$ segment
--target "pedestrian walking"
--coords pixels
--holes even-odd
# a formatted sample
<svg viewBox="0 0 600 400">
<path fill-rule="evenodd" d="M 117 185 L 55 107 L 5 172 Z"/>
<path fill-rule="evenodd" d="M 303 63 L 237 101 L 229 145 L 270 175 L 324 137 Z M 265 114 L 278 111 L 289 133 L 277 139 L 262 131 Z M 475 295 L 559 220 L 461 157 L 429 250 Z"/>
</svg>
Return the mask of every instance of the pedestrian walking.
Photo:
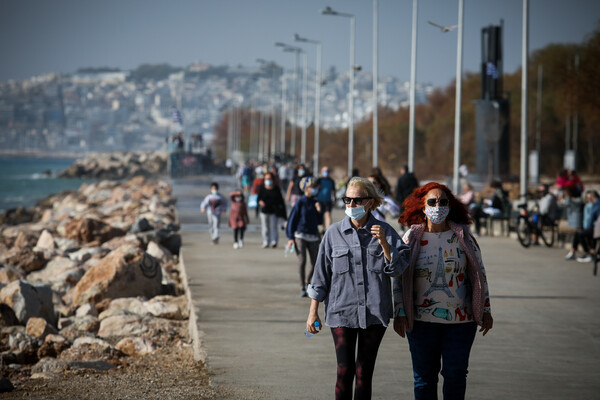
<svg viewBox="0 0 600 400">
<path fill-rule="evenodd" d="M 300 297 L 307 297 L 306 287 L 311 281 L 318 252 L 320 241 L 319 226 L 322 222 L 322 215 L 320 212 L 320 206 L 316 199 L 318 189 L 316 186 L 316 180 L 311 177 L 305 177 L 300 182 L 300 188 L 304 191 L 304 195 L 299 199 L 291 210 L 288 218 L 288 222 L 286 226 L 286 234 L 288 238 L 288 246 L 294 246 L 299 260 L 299 275 L 301 288 Z M 307 274 L 306 271 L 307 251 L 309 255 L 311 265 Z"/>
<path fill-rule="evenodd" d="M 335 192 L 335 183 L 331 176 L 330 170 L 328 166 L 324 166 L 321 170 L 321 177 L 317 178 L 316 184 L 318 191 L 317 199 L 320 206 L 320 211 L 323 216 L 323 220 L 324 230 L 328 229 L 332 222 L 332 218 L 331 213 L 333 205 L 336 199 Z"/>
<path fill-rule="evenodd" d="M 370 399 L 372 391 L 372 378 L 378 350 L 390 319 L 393 318 L 391 276 L 398 276 L 408 267 L 410 252 L 395 230 L 387 223 L 376 219 L 371 213 L 381 204 L 382 199 L 371 182 L 365 178 L 355 177 L 349 181 L 343 200 L 346 205 L 346 218 L 331 225 L 325 234 L 320 246 L 313 278 L 307 289 L 311 302 L 305 330 L 313 334 L 318 333 L 315 323 L 322 326 L 318 313 L 319 303 L 324 302 L 325 324 L 331 328 L 337 359 L 337 377 L 335 391 L 335 399 L 352 399 L 352 387 L 355 380 L 354 399 Z"/>
<path fill-rule="evenodd" d="M 484 335 L 492 328 L 493 324 L 490 308 L 487 282 L 480 249 L 468 228 L 471 221 L 466 206 L 459 201 L 445 185 L 431 182 L 415 190 L 404 202 L 405 209 L 399 220 L 402 225 L 411 226 L 402 239 L 411 249 L 410 267 L 398 278 L 394 279 L 394 297 L 395 309 L 394 330 L 402 337 L 407 336 L 412 359 L 414 378 L 414 395 L 416 400 L 437 399 L 437 384 L 440 371 L 444 379 L 443 389 L 444 399 L 464 399 L 466 388 L 466 378 L 470 352 L 479 324 Z"/>
<path fill-rule="evenodd" d="M 227 210 L 227 203 L 225 197 L 218 192 L 219 186 L 217 182 L 212 182 L 210 188 L 211 193 L 204 198 L 201 204 L 201 213 L 206 213 L 208 218 L 209 230 L 212 242 L 212 244 L 218 244 L 220 236 L 220 224 L 221 214 Z"/>
<path fill-rule="evenodd" d="M 249 218 L 245 201 L 245 198 L 242 190 L 236 190 L 229 194 L 231 206 L 230 205 L 229 225 L 233 230 L 234 241 L 233 246 L 234 249 L 244 248 L 244 234 L 249 222 Z"/>
<path fill-rule="evenodd" d="M 368 177 L 369 181 L 373 184 L 383 198 L 383 202 L 377 209 L 373 211 L 373 215 L 378 219 L 382 221 L 386 221 L 386 215 L 388 215 L 392 218 L 398 218 L 400 211 L 400 207 L 396 204 L 394 200 L 390 195 L 390 191 L 389 187 L 385 182 L 381 175 L 372 174 Z"/>
<path fill-rule="evenodd" d="M 279 218 L 287 219 L 285 204 L 283 198 L 280 188 L 275 185 L 272 173 L 268 171 L 264 176 L 264 184 L 258 188 L 258 193 L 257 200 L 260 211 L 260 215 L 262 239 L 262 248 L 270 247 L 276 248 L 278 243 L 278 226 L 277 222 Z"/>
<path fill-rule="evenodd" d="M 294 206 L 296 202 L 302 195 L 302 191 L 299 186 L 299 183 L 302 178 L 310 175 L 306 168 L 303 164 L 299 164 L 295 172 L 293 179 L 289 183 L 287 188 L 286 197 L 286 202 L 289 202 L 292 207 Z"/>
</svg>

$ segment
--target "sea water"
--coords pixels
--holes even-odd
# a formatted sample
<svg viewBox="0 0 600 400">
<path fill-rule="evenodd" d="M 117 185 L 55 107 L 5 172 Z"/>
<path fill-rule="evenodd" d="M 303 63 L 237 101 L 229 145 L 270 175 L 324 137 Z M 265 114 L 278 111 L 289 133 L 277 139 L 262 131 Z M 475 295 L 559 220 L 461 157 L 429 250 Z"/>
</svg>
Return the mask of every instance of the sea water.
<svg viewBox="0 0 600 400">
<path fill-rule="evenodd" d="M 17 156 L 0 156 L 0 213 L 21 205 L 27 208 L 34 206 L 36 202 L 50 195 L 69 189 L 77 189 L 84 183 L 94 181 L 74 178 L 57 178 L 58 173 L 72 164 L 76 160 L 72 158 L 64 158 Z"/>
</svg>

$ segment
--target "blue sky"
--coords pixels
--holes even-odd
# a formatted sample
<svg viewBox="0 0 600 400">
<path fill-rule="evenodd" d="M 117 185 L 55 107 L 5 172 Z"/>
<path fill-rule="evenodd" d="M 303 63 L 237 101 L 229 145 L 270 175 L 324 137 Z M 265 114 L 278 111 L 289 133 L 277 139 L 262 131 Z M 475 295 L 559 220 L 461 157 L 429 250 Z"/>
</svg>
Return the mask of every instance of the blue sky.
<svg viewBox="0 0 600 400">
<path fill-rule="evenodd" d="M 371 0 L 120 0 L 87 1 L 73 0 L 1 0 L 0 5 L 0 81 L 25 78 L 49 72 L 73 72 L 80 67 L 107 66 L 129 69 L 144 63 L 167 63 L 177 66 L 186 66 L 195 61 L 217 64 L 256 66 L 256 58 L 272 60 L 290 69 L 293 64 L 293 56 L 275 47 L 274 42 L 279 41 L 293 44 L 294 33 L 323 42 L 323 69 L 333 65 L 341 72 L 349 67 L 349 19 L 322 15 L 318 12 L 328 5 L 340 12 L 351 13 L 356 16 L 356 62 L 366 71 L 372 71 L 373 8 Z M 456 24 L 458 0 L 419 0 L 417 80 L 442 85 L 450 83 L 456 74 L 456 30 L 445 34 L 428 24 L 428 19 L 443 25 Z M 578 43 L 600 25 L 600 0 L 530 0 L 530 51 L 552 43 Z M 515 72 L 521 63 L 522 0 L 465 0 L 464 52 L 463 71 L 477 71 L 480 60 L 480 28 L 505 20 L 505 72 Z M 408 80 L 410 76 L 410 61 L 412 0 L 379 0 L 379 74 Z M 315 47 L 308 45 L 307 50 L 311 68 L 315 66 Z"/>
</svg>

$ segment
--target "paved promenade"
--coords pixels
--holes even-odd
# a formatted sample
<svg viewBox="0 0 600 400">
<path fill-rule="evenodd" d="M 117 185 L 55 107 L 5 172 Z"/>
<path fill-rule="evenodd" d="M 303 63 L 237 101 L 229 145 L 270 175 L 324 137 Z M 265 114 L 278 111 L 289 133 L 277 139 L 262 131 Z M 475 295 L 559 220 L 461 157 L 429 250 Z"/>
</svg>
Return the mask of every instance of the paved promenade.
<svg viewBox="0 0 600 400">
<path fill-rule="evenodd" d="M 310 300 L 298 297 L 300 288 L 295 257 L 284 258 L 282 231 L 278 249 L 262 249 L 257 220 L 251 211 L 251 225 L 243 249 L 234 250 L 231 229 L 223 229 L 220 245 L 211 245 L 204 216 L 199 214 L 199 202 L 209 190 L 197 182 L 181 182 L 174 185 L 183 236 L 183 256 L 208 365 L 213 374 L 212 383 L 227 392 L 223 399 L 333 399 L 336 363 L 332 339 L 328 328 L 309 340 L 303 334 Z M 467 390 L 467 399 L 600 399 L 600 277 L 592 276 L 592 265 L 564 261 L 564 249 L 539 247 L 523 249 L 515 239 L 481 237 L 480 241 L 490 286 L 494 327 L 484 338 L 479 333 L 472 350 Z M 375 369 L 373 399 L 412 399 L 412 372 L 408 344 L 390 328 L 383 339 Z M 335 221 L 342 217 L 342 210 L 336 210 Z"/>
</svg>

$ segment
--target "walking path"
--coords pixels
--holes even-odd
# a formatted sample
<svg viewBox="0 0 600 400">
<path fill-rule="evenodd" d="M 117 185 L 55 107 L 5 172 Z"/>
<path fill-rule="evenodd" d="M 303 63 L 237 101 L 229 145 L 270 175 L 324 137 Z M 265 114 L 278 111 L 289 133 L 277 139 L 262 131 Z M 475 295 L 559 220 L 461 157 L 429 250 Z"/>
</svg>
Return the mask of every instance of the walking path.
<svg viewBox="0 0 600 400">
<path fill-rule="evenodd" d="M 332 339 L 328 328 L 309 340 L 303 334 L 310 300 L 301 297 L 295 257 L 284 258 L 283 246 L 285 239 L 282 232 L 278 249 L 262 249 L 258 221 L 253 215 L 243 250 L 232 250 L 232 231 L 224 228 L 219 245 L 212 245 L 198 209 L 201 197 L 208 192 L 207 188 L 185 183 L 174 186 L 175 194 L 182 200 L 178 204 L 183 240 L 182 252 L 203 346 L 214 385 L 226 390 L 226 399 L 333 399 L 336 363 Z M 600 397 L 600 317 L 600 277 L 592 277 L 592 265 L 564 261 L 564 249 L 539 247 L 523 249 L 514 238 L 483 237 L 479 239 L 490 286 L 494 327 L 485 337 L 478 334 L 472 351 L 467 391 L 468 399 L 596 399 Z M 413 378 L 407 342 L 396 334 L 390 326 L 381 345 L 374 376 L 373 399 L 411 399 Z M 339 220 L 343 215 L 341 210 L 336 210 L 334 219 Z"/>
</svg>

